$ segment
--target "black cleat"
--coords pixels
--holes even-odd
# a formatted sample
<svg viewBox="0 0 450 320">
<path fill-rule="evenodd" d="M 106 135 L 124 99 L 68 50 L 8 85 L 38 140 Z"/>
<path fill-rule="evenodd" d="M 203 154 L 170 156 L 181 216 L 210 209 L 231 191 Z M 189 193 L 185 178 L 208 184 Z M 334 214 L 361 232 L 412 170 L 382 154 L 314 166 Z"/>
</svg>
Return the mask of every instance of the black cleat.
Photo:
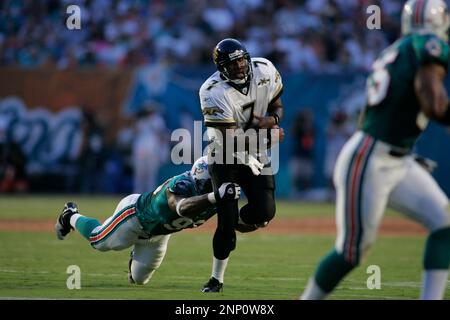
<svg viewBox="0 0 450 320">
<path fill-rule="evenodd" d="M 252 232 L 260 228 L 255 224 L 247 224 L 239 222 L 236 226 L 235 229 L 237 231 L 242 232 L 240 233 L 245 233 Z"/>
<path fill-rule="evenodd" d="M 67 202 L 69 203 L 66 203 L 64 208 L 62 212 L 59 216 L 55 225 L 55 231 L 57 236 L 59 240 L 64 240 L 65 236 L 74 228 L 70 225 L 70 219 L 73 214 L 79 213 L 78 208 L 76 204 L 72 202 Z"/>
<path fill-rule="evenodd" d="M 212 277 L 211 277 L 207 283 L 204 286 L 202 290 L 202 292 L 219 292 L 223 291 L 223 283 L 220 283 L 216 278 Z"/>
<path fill-rule="evenodd" d="M 130 257 L 128 267 L 128 280 L 130 284 L 135 284 L 135 282 L 133 278 L 132 279 L 132 274 L 131 267 L 134 255 L 134 251 L 132 250 L 130 254 Z"/>
<path fill-rule="evenodd" d="M 263 228 L 267 226 L 269 222 L 265 222 L 257 224 L 247 224 L 239 217 L 238 223 L 237 224 L 235 228 L 235 230 L 241 232 L 241 233 L 245 233 L 252 232 L 258 229 Z"/>
</svg>

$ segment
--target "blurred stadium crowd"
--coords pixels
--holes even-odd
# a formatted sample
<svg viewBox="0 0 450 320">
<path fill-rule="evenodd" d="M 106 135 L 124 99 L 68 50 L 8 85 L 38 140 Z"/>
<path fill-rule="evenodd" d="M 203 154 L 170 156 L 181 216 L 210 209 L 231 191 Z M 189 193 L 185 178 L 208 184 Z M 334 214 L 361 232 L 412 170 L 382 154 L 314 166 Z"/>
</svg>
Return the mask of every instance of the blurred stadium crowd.
<svg viewBox="0 0 450 320">
<path fill-rule="evenodd" d="M 398 36 L 402 1 L 390 0 L 377 1 L 373 0 L 188 0 L 132 0 L 128 1 L 106 0 L 5 0 L 0 2 L 0 65 L 26 68 L 56 66 L 61 69 L 84 66 L 115 67 L 135 66 L 164 59 L 176 64 L 188 64 L 193 65 L 210 64 L 211 48 L 224 37 L 233 37 L 243 40 L 252 56 L 264 56 L 274 61 L 279 68 L 285 71 L 339 72 L 343 70 L 367 70 L 378 52 Z M 74 33 L 64 27 L 68 15 L 64 9 L 71 4 L 78 4 L 81 9 L 81 32 Z M 366 27 L 367 5 L 380 5 L 383 29 L 375 32 Z"/>
<path fill-rule="evenodd" d="M 102 72 L 133 73 L 135 85 L 136 109 L 129 107 L 131 118 L 127 128 L 113 128 L 118 138 L 112 142 L 105 138 L 104 117 L 91 113 L 98 105 L 86 110 L 81 106 L 63 116 L 53 113 L 53 119 L 43 110 L 26 113 L 27 107 L 23 102 L 10 104 L 7 93 L 0 97 L 0 192 L 31 191 L 102 193 L 125 193 L 146 191 L 158 183 L 158 170 L 170 161 L 170 131 L 179 127 L 192 129 L 193 120 L 199 120 L 197 94 L 205 73 L 213 70 L 211 51 L 215 44 L 223 38 L 230 37 L 241 39 L 252 56 L 262 56 L 272 60 L 283 75 L 285 89 L 286 118 L 282 125 L 289 134 L 281 149 L 286 169 L 281 179 L 288 188 L 277 187 L 279 193 L 297 198 L 319 186 L 332 191 L 332 174 L 337 154 L 355 129 L 356 112 L 364 103 L 364 77 L 378 53 L 399 36 L 402 1 L 393 0 L 101 0 L 4 0 L 0 2 L 0 67 L 22 72 L 59 71 L 98 70 Z M 81 29 L 75 32 L 66 28 L 67 6 L 77 4 L 81 13 Z M 366 10 L 372 4 L 380 7 L 382 29 L 370 30 L 366 24 L 370 13 Z M 164 91 L 168 86 L 167 96 L 174 96 L 169 106 L 162 101 L 146 101 L 141 90 L 152 92 Z M 21 148 L 11 135 L 11 115 L 15 116 L 15 133 L 22 137 Z M 107 107 L 119 109 L 121 104 L 134 106 L 134 99 L 129 102 L 117 101 Z M 104 96 L 111 94 L 102 88 L 95 93 Z M 168 69 L 177 69 L 183 73 L 168 73 Z M 53 181 L 50 176 L 52 172 L 61 180 Z M 307 92 L 298 97 L 298 87 Z M 175 84 L 168 87 L 169 76 Z M 34 137 L 34 141 L 26 141 L 26 137 Z M 3 76 L 3 82 L 11 79 Z M 17 83 L 24 86 L 21 78 Z M 63 89 L 71 88 L 67 83 Z M 168 170 L 161 174 L 170 175 Z"/>
</svg>

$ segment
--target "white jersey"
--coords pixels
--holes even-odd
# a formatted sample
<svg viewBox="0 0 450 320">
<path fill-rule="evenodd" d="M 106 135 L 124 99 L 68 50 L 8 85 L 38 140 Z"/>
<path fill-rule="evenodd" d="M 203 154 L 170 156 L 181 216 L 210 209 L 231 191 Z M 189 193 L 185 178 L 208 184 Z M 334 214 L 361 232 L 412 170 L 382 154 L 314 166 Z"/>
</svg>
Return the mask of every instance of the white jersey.
<svg viewBox="0 0 450 320">
<path fill-rule="evenodd" d="M 234 125 L 238 128 L 245 130 L 249 127 L 253 118 L 253 114 L 260 116 L 265 116 L 270 103 L 275 100 L 281 95 L 283 87 L 281 77 L 278 71 L 270 61 L 264 58 L 251 58 L 253 74 L 249 86 L 241 92 L 229 84 L 227 80 L 222 78 L 219 71 L 216 72 L 203 83 L 199 91 L 202 112 L 204 116 L 205 126 L 210 127 L 229 126 Z M 215 130 L 208 130 L 208 135 L 211 140 Z"/>
</svg>

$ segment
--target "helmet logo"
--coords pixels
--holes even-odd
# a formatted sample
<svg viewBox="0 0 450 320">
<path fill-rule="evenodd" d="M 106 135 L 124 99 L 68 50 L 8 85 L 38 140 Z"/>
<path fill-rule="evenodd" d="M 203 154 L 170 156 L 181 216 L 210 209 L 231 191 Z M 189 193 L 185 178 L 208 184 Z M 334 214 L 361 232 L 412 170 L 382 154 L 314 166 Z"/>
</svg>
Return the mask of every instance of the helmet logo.
<svg viewBox="0 0 450 320">
<path fill-rule="evenodd" d="M 244 51 L 242 50 L 235 50 L 235 51 L 229 54 L 229 59 L 233 60 L 238 58 L 244 55 Z"/>
<path fill-rule="evenodd" d="M 194 174 L 197 175 L 203 173 L 206 169 L 207 171 L 207 164 L 205 163 L 199 163 L 197 167 L 195 167 L 195 169 Z"/>
</svg>

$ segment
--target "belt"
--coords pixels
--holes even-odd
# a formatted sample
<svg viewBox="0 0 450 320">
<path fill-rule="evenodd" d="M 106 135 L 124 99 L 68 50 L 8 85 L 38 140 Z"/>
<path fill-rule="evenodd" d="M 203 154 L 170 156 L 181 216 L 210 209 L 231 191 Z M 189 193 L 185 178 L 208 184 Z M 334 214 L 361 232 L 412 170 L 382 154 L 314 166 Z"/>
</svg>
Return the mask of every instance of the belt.
<svg viewBox="0 0 450 320">
<path fill-rule="evenodd" d="M 364 132 L 360 132 L 359 134 L 363 134 L 362 135 L 363 138 L 368 136 L 375 140 L 376 144 L 376 149 L 380 152 L 384 154 L 388 154 L 393 157 L 397 157 L 400 158 L 411 154 L 412 150 L 409 148 L 405 148 L 388 143 L 373 137 L 373 136 Z"/>
</svg>

